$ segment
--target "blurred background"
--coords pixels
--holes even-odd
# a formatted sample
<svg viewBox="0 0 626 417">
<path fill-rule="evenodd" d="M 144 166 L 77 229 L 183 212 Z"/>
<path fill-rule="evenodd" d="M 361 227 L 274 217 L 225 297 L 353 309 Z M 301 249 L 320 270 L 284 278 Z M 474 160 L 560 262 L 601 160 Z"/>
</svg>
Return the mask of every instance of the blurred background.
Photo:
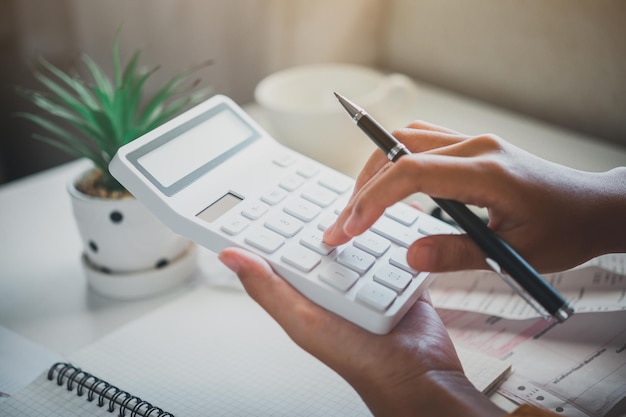
<svg viewBox="0 0 626 417">
<path fill-rule="evenodd" d="M 201 72 L 203 83 L 245 105 L 253 100 L 254 87 L 264 76 L 288 66 L 318 62 L 350 62 L 403 73 L 421 81 L 615 144 L 626 147 L 626 2 L 619 0 L 553 0 L 549 1 L 477 0 L 77 0 L 0 0 L 0 184 L 66 162 L 71 158 L 31 138 L 33 126 L 13 116 L 14 112 L 34 109 L 15 93 L 15 86 L 37 87 L 31 72 L 40 56 L 65 70 L 81 69 L 80 54 L 87 53 L 111 73 L 111 48 L 115 32 L 121 27 L 120 48 L 124 62 L 137 48 L 142 50 L 141 64 L 162 66 L 152 81 L 156 84 L 209 58 L 216 62 Z"/>
</svg>

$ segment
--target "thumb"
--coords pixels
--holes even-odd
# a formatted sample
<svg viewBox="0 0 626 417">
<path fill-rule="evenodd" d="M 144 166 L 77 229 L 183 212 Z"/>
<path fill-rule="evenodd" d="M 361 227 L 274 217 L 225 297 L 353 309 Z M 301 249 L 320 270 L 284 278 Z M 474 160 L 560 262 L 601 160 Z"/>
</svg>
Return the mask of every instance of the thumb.
<svg viewBox="0 0 626 417">
<path fill-rule="evenodd" d="M 418 271 L 433 272 L 448 272 L 469 269 L 489 269 L 485 261 L 485 255 L 468 236 L 464 235 L 434 235 L 425 237 L 416 241 L 408 248 L 407 259 L 408 264 L 414 269 Z"/>
<path fill-rule="evenodd" d="M 244 249 L 231 247 L 223 250 L 218 257 L 227 267 L 237 274 L 246 292 L 282 326 L 297 343 L 302 336 L 300 330 L 308 330 L 311 326 L 302 326 L 303 320 L 306 324 L 307 318 L 316 317 L 322 309 L 304 297 L 286 281 L 275 273 L 269 264 L 261 257 Z"/>
<path fill-rule="evenodd" d="M 217 257 L 230 269 L 237 274 L 247 293 L 256 301 L 260 304 L 265 307 L 265 304 L 271 303 L 272 297 L 264 297 L 268 292 L 278 286 L 280 289 L 283 280 L 276 276 L 269 264 L 259 256 L 240 248 L 225 248 Z"/>
</svg>

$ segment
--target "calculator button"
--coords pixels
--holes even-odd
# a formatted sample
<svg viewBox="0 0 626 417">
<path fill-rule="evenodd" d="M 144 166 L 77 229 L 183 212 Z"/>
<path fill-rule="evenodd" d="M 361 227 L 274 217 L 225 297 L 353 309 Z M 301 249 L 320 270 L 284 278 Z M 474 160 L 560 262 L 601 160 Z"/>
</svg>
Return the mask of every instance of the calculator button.
<svg viewBox="0 0 626 417">
<path fill-rule="evenodd" d="M 321 211 L 320 207 L 312 203 L 302 199 L 298 198 L 288 202 L 283 209 L 285 212 L 305 222 L 309 222 L 319 215 Z"/>
<path fill-rule="evenodd" d="M 266 213 L 269 207 L 268 205 L 260 201 L 256 201 L 249 204 L 242 210 L 242 215 L 252 220 L 256 220 Z"/>
<path fill-rule="evenodd" d="M 404 247 L 410 246 L 413 242 L 422 237 L 424 237 L 424 235 L 418 232 L 417 228 L 409 228 L 387 217 L 383 216 L 372 225 L 371 230 L 380 235 Z"/>
<path fill-rule="evenodd" d="M 341 194 L 347 191 L 353 186 L 354 180 L 348 177 L 342 176 L 338 174 L 326 174 L 319 179 L 319 184 L 339 194 Z"/>
<path fill-rule="evenodd" d="M 321 207 L 327 207 L 335 201 L 337 197 L 336 193 L 326 188 L 316 185 L 310 185 L 303 190 L 301 195 L 305 199 Z"/>
<path fill-rule="evenodd" d="M 407 249 L 403 248 L 397 248 L 392 254 L 389 260 L 390 264 L 406 271 L 412 274 L 417 274 L 417 271 L 416 271 L 408 265 L 407 258 Z"/>
<path fill-rule="evenodd" d="M 304 233 L 301 236 L 300 242 L 301 244 L 318 253 L 325 256 L 330 254 L 335 248 L 335 247 L 328 245 L 323 241 L 323 237 L 322 233 L 316 230 L 312 230 Z"/>
<path fill-rule="evenodd" d="M 233 236 L 238 234 L 245 229 L 246 229 L 250 222 L 244 218 L 239 216 L 237 216 L 225 220 L 220 227 L 222 231 L 228 234 Z"/>
<path fill-rule="evenodd" d="M 392 304 L 396 297 L 396 293 L 393 291 L 385 287 L 374 282 L 371 282 L 362 287 L 356 294 L 356 298 L 360 301 L 380 311 L 384 311 Z"/>
<path fill-rule="evenodd" d="M 442 234 L 450 234 L 457 233 L 456 229 L 451 226 L 447 224 L 432 218 L 424 216 L 418 221 L 417 227 L 419 232 L 425 235 Z"/>
<path fill-rule="evenodd" d="M 285 198 L 289 193 L 285 190 L 280 188 L 275 188 L 266 193 L 262 195 L 261 200 L 268 204 L 273 205 L 277 204 Z"/>
<path fill-rule="evenodd" d="M 288 191 L 293 191 L 300 187 L 304 182 L 306 180 L 302 177 L 294 174 L 282 180 L 279 185 L 282 188 Z"/>
<path fill-rule="evenodd" d="M 293 154 L 288 153 L 284 153 L 274 158 L 274 163 L 282 167 L 287 167 L 293 164 L 297 159 L 297 157 Z"/>
<path fill-rule="evenodd" d="M 308 179 L 311 178 L 316 175 L 319 171 L 319 167 L 313 164 L 306 164 L 297 168 L 297 174 L 298 174 Z"/>
<path fill-rule="evenodd" d="M 294 245 L 284 250 L 281 259 L 282 261 L 296 268 L 303 272 L 309 272 L 321 262 L 321 257 L 314 252 L 300 245 Z"/>
<path fill-rule="evenodd" d="M 363 251 L 352 246 L 348 246 L 337 256 L 337 262 L 359 273 L 364 273 L 373 265 L 375 261 L 375 257 Z"/>
<path fill-rule="evenodd" d="M 265 226 L 270 229 L 286 237 L 292 237 L 298 233 L 303 227 L 303 223 L 296 219 L 283 213 L 279 212 L 268 217 L 265 222 Z"/>
<path fill-rule="evenodd" d="M 359 274 L 343 266 L 333 262 L 327 265 L 319 274 L 319 278 L 324 282 L 343 292 L 344 292 L 351 288 L 359 278 Z"/>
<path fill-rule="evenodd" d="M 280 235 L 263 227 L 257 227 L 256 229 L 250 230 L 244 240 L 248 244 L 267 253 L 273 253 L 284 244 L 284 238 Z"/>
<path fill-rule="evenodd" d="M 385 265 L 377 270 L 374 276 L 374 281 L 375 281 L 399 293 L 404 290 L 412 279 L 412 275 L 409 273 L 391 265 Z"/>
<path fill-rule="evenodd" d="M 370 231 L 367 231 L 362 234 L 358 236 L 354 239 L 354 245 L 358 248 L 363 250 L 377 257 L 381 256 L 389 249 L 391 245 L 390 241 Z"/>
<path fill-rule="evenodd" d="M 334 224 L 337 219 L 338 216 L 333 214 L 326 214 L 320 218 L 319 222 L 317 226 L 320 230 L 324 231 L 333 224 Z"/>
<path fill-rule="evenodd" d="M 419 216 L 420 212 L 416 209 L 406 204 L 400 203 L 396 203 L 385 210 L 385 215 L 406 226 L 410 226 L 416 221 Z"/>
</svg>

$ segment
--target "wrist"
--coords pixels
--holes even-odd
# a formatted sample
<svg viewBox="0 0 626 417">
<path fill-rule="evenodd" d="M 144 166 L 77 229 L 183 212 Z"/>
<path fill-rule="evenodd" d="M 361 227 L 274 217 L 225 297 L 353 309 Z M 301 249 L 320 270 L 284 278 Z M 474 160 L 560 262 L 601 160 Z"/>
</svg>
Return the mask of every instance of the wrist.
<svg viewBox="0 0 626 417">
<path fill-rule="evenodd" d="M 591 207 L 588 218 L 585 222 L 585 239 L 591 246 L 592 257 L 608 253 L 626 252 L 626 239 L 624 239 L 623 232 L 626 228 L 626 167 L 620 167 L 607 172 L 596 174 L 595 191 L 591 196 L 590 201 Z"/>
<path fill-rule="evenodd" d="M 497 417 L 507 414 L 473 386 L 464 374 L 458 371 L 430 371 L 420 375 L 415 381 L 408 381 L 403 386 L 393 387 L 386 387 L 384 395 L 369 395 L 364 399 L 372 412 L 376 416 L 385 416 L 392 415 L 396 417 L 430 416 Z"/>
</svg>

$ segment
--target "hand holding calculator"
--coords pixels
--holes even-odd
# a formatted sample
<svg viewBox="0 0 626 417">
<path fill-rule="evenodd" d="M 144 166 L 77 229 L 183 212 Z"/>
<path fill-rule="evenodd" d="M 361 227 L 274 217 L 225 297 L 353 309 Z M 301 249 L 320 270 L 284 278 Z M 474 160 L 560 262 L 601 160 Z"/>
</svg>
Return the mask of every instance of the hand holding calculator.
<svg viewBox="0 0 626 417">
<path fill-rule="evenodd" d="M 110 164 L 111 173 L 139 200 L 174 231 L 215 252 L 229 246 L 243 247 L 264 257 L 278 274 L 304 295 L 321 306 L 374 333 L 384 334 L 390 331 L 427 287 L 433 277 L 427 273 L 411 270 L 406 261 L 407 247 L 417 239 L 429 234 L 459 233 L 455 228 L 403 203 L 392 205 L 368 231 L 337 247 L 327 246 L 322 239 L 323 231 L 333 223 L 351 195 L 355 180 L 281 145 L 260 128 L 246 113 L 227 97 L 217 95 L 120 149 Z"/>
</svg>

